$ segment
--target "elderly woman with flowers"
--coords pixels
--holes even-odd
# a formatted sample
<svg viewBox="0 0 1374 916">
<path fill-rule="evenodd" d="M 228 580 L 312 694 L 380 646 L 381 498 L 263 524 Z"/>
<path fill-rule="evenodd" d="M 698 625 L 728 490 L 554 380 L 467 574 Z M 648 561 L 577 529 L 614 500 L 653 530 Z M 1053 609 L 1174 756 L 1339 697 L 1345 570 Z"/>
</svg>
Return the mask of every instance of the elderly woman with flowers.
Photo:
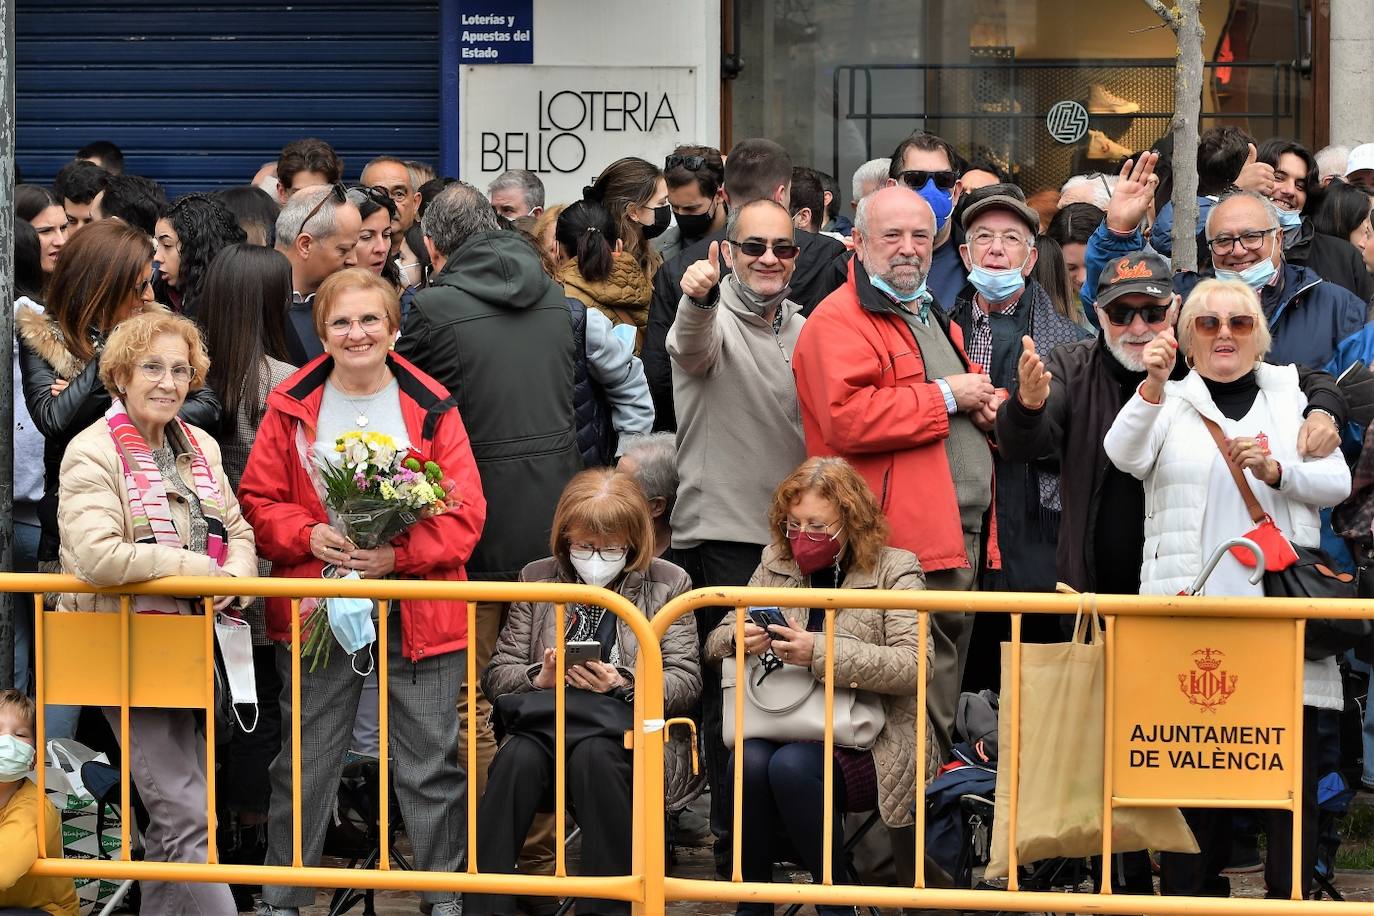
<svg viewBox="0 0 1374 916">
<path fill-rule="evenodd" d="M 399 302 L 394 288 L 372 272 L 356 268 L 335 273 L 321 285 L 314 302 L 314 324 L 325 351 L 273 391 L 239 489 L 240 500 L 276 577 L 317 577 L 329 573 L 459 580 L 485 521 L 485 500 L 465 429 L 447 389 L 391 350 L 399 329 Z M 465 836 L 465 785 L 458 759 L 458 698 L 464 679 L 467 642 L 465 601 L 392 601 L 387 614 L 390 733 L 397 796 L 418 869 L 441 872 L 458 870 Z M 328 621 L 311 616 L 310 631 L 342 643 L 318 663 L 301 666 L 302 781 L 302 856 L 307 867 L 318 864 L 363 685 L 360 666 L 368 666 L 375 605 L 344 601 L 326 609 Z M 403 486 L 432 486 L 424 461 L 451 482 L 443 505 L 408 528 L 376 513 L 348 537 L 335 509 L 362 485 L 375 483 L 393 457 L 392 449 L 420 455 L 407 469 L 418 478 Z M 282 682 L 282 750 L 272 765 L 267 865 L 292 864 L 291 748 L 291 605 L 288 599 L 268 599 L 268 635 L 278 642 L 277 662 Z M 314 889 L 266 886 L 259 914 L 294 914 L 314 901 Z M 424 892 L 435 916 L 461 913 L 461 903 L 454 893 Z M 403 474 L 386 480 L 394 489 Z M 306 600 L 301 615 L 314 612 Z"/>
</svg>

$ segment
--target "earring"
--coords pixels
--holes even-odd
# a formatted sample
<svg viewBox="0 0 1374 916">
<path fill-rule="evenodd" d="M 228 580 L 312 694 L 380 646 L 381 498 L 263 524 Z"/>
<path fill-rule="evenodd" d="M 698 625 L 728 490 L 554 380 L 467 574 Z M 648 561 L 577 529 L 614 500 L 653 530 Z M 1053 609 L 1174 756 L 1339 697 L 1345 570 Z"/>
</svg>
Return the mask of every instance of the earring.
<svg viewBox="0 0 1374 916">
<path fill-rule="evenodd" d="M 1195 362 L 1193 356 L 1189 353 L 1185 358 L 1185 365 L 1190 369 L 1195 368 Z"/>
</svg>

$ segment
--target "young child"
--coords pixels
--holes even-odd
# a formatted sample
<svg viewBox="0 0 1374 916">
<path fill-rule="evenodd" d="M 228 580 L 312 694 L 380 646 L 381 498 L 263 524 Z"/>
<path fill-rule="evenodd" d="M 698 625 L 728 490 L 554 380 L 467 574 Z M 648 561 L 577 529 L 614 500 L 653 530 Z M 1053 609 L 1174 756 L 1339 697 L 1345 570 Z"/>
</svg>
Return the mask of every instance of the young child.
<svg viewBox="0 0 1374 916">
<path fill-rule="evenodd" d="M 27 696 L 13 689 L 0 690 L 0 914 L 68 916 L 79 916 L 79 907 L 72 878 L 30 878 L 27 873 L 38 857 L 39 812 L 43 816 L 48 856 L 61 856 L 61 818 L 50 802 L 40 796 L 36 784 L 25 778 L 35 765 L 35 705 Z"/>
</svg>

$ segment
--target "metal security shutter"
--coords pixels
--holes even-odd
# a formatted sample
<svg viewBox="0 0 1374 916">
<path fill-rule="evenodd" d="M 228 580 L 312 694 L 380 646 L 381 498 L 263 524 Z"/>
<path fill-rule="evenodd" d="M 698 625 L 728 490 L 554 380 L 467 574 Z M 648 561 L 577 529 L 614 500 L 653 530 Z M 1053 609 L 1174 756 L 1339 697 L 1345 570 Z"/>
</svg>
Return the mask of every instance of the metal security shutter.
<svg viewBox="0 0 1374 916">
<path fill-rule="evenodd" d="M 183 4 L 164 0 L 124 0 L 117 4 L 86 0 L 18 0 L 16 25 L 18 162 L 26 180 L 46 182 L 83 144 L 109 138 L 124 150 L 126 171 L 162 181 L 170 195 L 248 183 L 263 162 L 275 159 L 285 142 L 310 135 L 328 140 L 345 160 L 346 180 L 356 180 L 363 163 L 382 153 L 437 163 L 439 152 L 439 0 L 295 0 L 291 4 L 229 0 Z"/>
</svg>

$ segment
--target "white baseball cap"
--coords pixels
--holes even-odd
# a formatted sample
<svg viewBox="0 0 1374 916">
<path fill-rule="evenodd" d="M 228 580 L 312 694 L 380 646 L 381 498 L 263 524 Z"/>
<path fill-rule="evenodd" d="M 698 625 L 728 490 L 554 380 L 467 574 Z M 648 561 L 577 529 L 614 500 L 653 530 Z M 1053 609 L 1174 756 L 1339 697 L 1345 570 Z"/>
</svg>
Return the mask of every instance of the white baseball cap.
<svg viewBox="0 0 1374 916">
<path fill-rule="evenodd" d="M 1366 143 L 1357 146 L 1351 150 L 1347 162 L 1345 173 L 1346 177 L 1358 171 L 1374 170 L 1374 143 Z"/>
</svg>

